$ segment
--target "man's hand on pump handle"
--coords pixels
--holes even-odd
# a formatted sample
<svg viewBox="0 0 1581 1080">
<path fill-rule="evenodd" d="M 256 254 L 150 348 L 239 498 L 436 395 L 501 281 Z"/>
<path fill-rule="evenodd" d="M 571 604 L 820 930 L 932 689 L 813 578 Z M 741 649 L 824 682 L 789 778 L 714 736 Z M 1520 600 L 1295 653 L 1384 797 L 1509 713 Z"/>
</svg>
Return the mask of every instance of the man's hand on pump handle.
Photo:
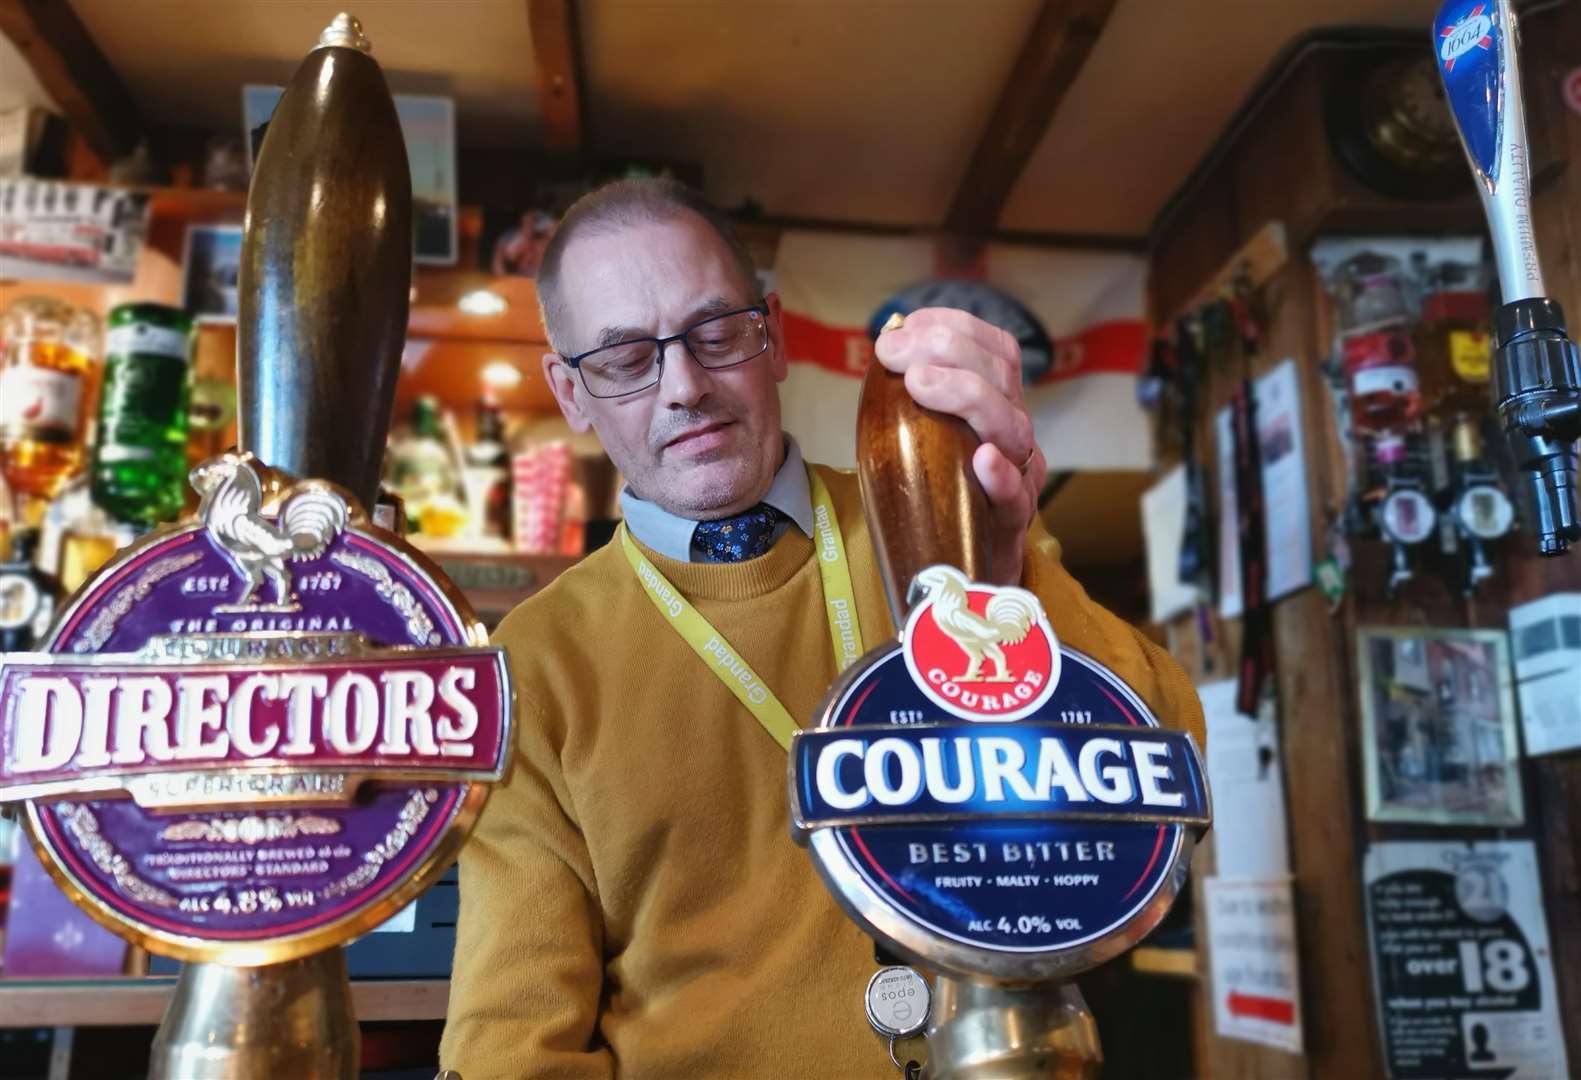
<svg viewBox="0 0 1581 1080">
<path fill-rule="evenodd" d="M 904 375 L 906 390 L 919 405 L 964 419 L 983 442 L 973 455 L 972 467 L 988 499 L 992 521 L 991 579 L 1005 585 L 1020 581 L 1028 525 L 1032 522 L 1047 466 L 1023 395 L 1020 345 L 1010 334 L 960 309 L 923 308 L 905 317 L 902 325 L 881 332 L 875 347 L 878 361 L 889 370 Z"/>
</svg>

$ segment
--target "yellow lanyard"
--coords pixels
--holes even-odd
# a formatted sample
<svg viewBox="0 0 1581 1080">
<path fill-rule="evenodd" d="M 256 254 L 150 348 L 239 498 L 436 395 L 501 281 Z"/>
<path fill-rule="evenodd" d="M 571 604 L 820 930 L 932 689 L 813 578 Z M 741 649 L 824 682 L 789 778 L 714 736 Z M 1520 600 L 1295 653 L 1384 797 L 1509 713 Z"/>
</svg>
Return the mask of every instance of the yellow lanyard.
<svg viewBox="0 0 1581 1080">
<path fill-rule="evenodd" d="M 650 599 L 675 630 L 776 741 L 786 750 L 798 725 L 785 707 L 740 655 L 639 550 L 628 529 L 621 528 L 623 550 Z M 843 671 L 862 654 L 862 643 L 853 588 L 842 536 L 827 488 L 810 465 L 807 470 L 813 505 L 815 555 L 818 561 L 837 671 Z"/>
</svg>

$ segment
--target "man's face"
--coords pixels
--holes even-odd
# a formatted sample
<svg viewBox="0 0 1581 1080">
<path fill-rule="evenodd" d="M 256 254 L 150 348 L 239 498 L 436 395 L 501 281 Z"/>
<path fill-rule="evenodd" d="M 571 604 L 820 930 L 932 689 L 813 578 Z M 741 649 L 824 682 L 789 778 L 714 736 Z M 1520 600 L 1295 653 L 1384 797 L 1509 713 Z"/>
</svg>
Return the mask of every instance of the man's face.
<svg viewBox="0 0 1581 1080">
<path fill-rule="evenodd" d="M 769 347 L 763 354 L 734 367 L 709 371 L 699 366 L 679 341 L 666 348 L 658 384 L 631 396 L 599 399 L 589 394 L 579 376 L 554 353 L 545 357 L 545 375 L 570 425 L 580 433 L 591 427 L 635 494 L 675 514 L 701 520 L 737 514 L 762 500 L 782 460 L 783 443 L 777 385 L 786 373 L 778 299 L 769 295 Z M 754 296 L 726 245 L 702 219 L 688 213 L 676 219 L 577 237 L 563 253 L 559 281 L 566 347 L 579 353 L 611 341 L 676 334 L 709 315 L 750 306 Z"/>
</svg>

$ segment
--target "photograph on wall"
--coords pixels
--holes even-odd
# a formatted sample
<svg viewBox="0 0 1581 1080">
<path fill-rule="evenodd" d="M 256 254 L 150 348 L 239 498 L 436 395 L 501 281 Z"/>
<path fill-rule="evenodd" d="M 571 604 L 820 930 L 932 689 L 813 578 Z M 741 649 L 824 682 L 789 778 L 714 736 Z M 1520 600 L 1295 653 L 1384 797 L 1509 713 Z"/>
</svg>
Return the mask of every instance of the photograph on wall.
<svg viewBox="0 0 1581 1080">
<path fill-rule="evenodd" d="M 447 97 L 394 94 L 394 100 L 408 155 L 412 192 L 414 228 L 414 261 L 421 264 L 455 265 L 458 251 L 458 200 L 454 101 Z M 248 173 L 262 143 L 263 133 L 285 89 L 276 86 L 250 85 L 243 86 L 244 140 L 248 149 Z"/>
<path fill-rule="evenodd" d="M 1358 671 L 1368 819 L 1377 821 L 1500 826 L 1522 824 L 1523 804 L 1518 765 L 1519 751 L 1507 636 L 1502 631 L 1400 627 L 1363 627 L 1358 630 Z"/>
<path fill-rule="evenodd" d="M 497 276 L 515 276 L 535 278 L 545 250 L 558 224 L 558 216 L 541 207 L 529 206 L 521 209 L 485 208 L 479 250 L 479 269 Z"/>
<path fill-rule="evenodd" d="M 243 231 L 240 226 L 192 226 L 187 230 L 182 263 L 183 307 L 199 321 L 234 322 L 238 312 L 238 285 Z"/>
<path fill-rule="evenodd" d="M 1445 1077 L 1487 1076 L 1508 1080 L 1547 1080 L 1570 1076 L 1560 1022 L 1553 960 L 1545 921 L 1535 847 L 1531 840 L 1507 841 L 1378 842 L 1368 847 L 1363 866 L 1369 944 L 1386 1071 L 1391 1080 L 1440 1080 Z"/>
<path fill-rule="evenodd" d="M 81 184 L 25 179 L 0 179 L 0 278 L 96 283 L 128 283 L 134 278 L 147 227 L 148 199 L 147 193 Z"/>
</svg>

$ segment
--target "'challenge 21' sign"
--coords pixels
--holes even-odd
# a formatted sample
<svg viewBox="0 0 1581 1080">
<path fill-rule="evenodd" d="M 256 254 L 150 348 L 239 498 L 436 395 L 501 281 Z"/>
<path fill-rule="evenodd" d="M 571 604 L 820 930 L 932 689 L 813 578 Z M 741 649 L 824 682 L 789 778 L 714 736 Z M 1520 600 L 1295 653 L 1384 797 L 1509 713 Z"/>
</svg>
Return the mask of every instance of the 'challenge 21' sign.
<svg viewBox="0 0 1581 1080">
<path fill-rule="evenodd" d="M 819 727 L 796 734 L 789 763 L 792 826 L 844 907 L 886 945 L 926 965 L 957 973 L 1033 979 L 1073 973 L 1108 958 L 1138 940 L 1161 918 L 1180 885 L 1195 835 L 1211 823 L 1209 796 L 1198 751 L 1187 733 L 1163 728 L 1134 692 L 1097 661 L 1058 645 L 1036 598 L 1023 590 L 975 585 L 953 568 L 939 565 L 917 575 L 927 598 L 913 610 L 899 645 L 872 655 L 832 689 Z"/>
</svg>

